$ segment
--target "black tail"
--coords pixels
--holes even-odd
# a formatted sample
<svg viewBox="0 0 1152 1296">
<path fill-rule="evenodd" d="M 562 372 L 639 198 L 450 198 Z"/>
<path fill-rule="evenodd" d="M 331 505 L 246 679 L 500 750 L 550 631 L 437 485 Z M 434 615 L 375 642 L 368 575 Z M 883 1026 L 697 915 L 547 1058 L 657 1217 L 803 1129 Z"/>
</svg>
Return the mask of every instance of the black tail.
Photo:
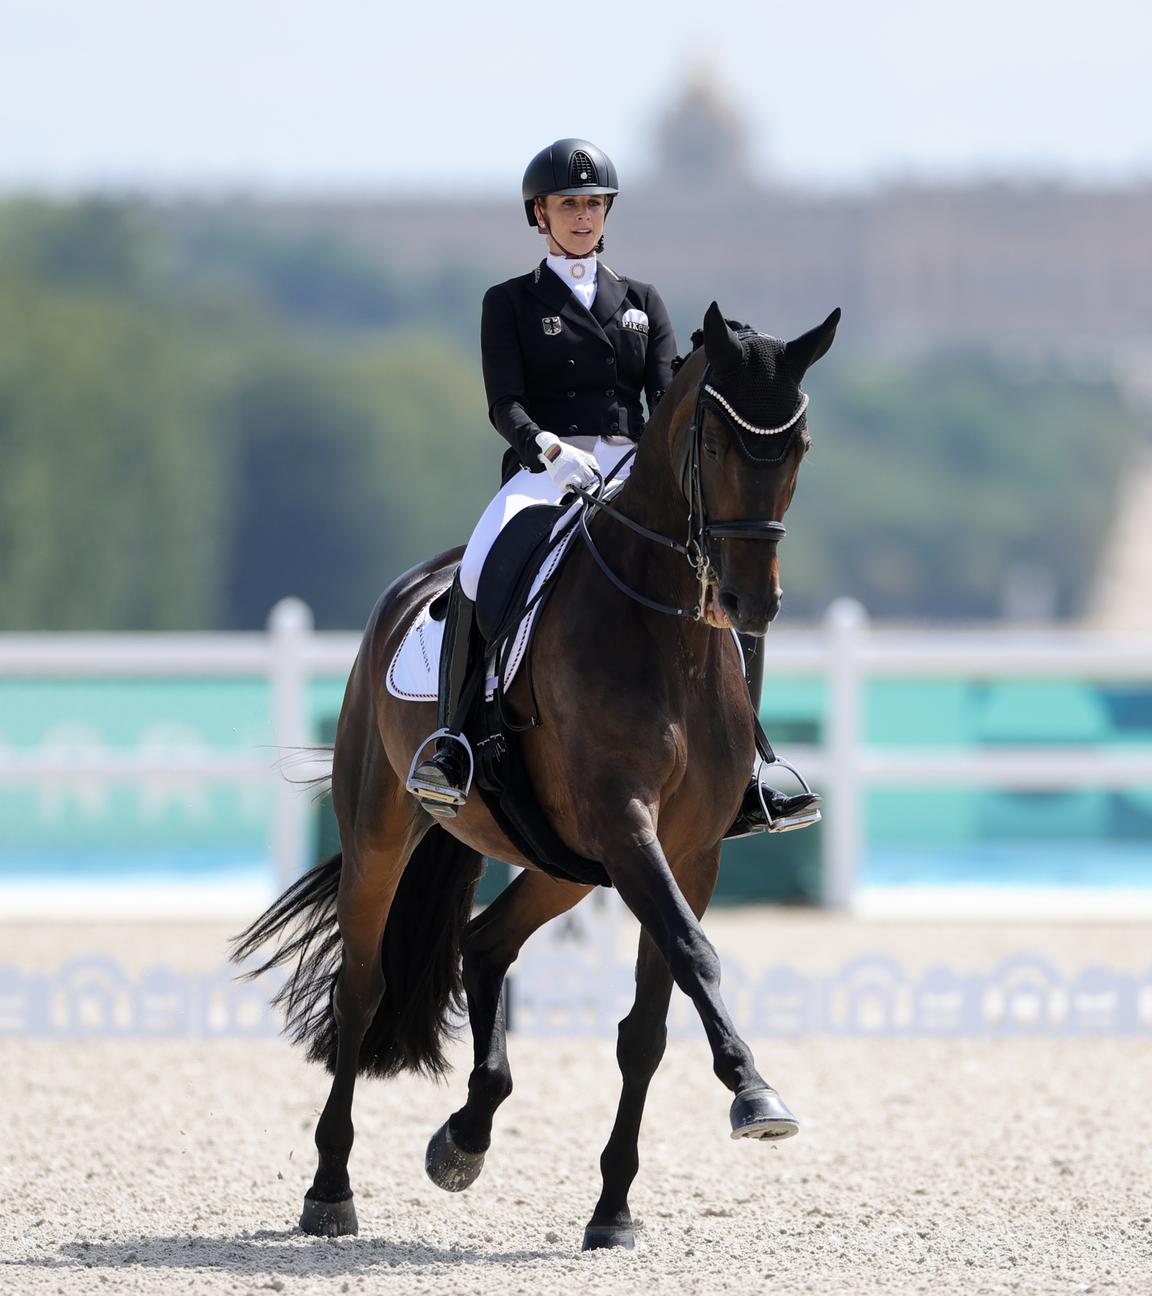
<svg viewBox="0 0 1152 1296">
<path fill-rule="evenodd" d="M 381 958 L 385 981 L 384 996 L 362 1044 L 359 1073 L 385 1077 L 407 1070 L 438 1076 L 449 1068 L 443 1050 L 464 1009 L 460 943 L 483 867 L 482 856 L 433 825 L 409 859 L 391 907 L 382 942 Z M 337 1035 L 331 1000 L 342 953 L 335 908 L 343 856 L 339 853 L 302 876 L 270 908 L 233 942 L 232 961 L 243 961 L 272 939 L 283 941 L 273 956 L 245 977 L 252 978 L 272 968 L 295 962 L 295 968 L 272 1002 L 285 1009 L 286 1031 L 294 1043 L 307 1045 L 309 1060 L 323 1062 L 330 1072 L 335 1068 Z"/>
</svg>

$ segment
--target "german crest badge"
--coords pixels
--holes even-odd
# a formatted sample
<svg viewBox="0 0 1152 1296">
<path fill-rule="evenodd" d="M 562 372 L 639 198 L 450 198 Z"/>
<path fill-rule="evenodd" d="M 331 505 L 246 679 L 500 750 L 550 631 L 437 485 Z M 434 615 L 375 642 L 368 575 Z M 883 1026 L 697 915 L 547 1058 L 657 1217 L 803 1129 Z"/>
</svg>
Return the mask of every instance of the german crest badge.
<svg viewBox="0 0 1152 1296">
<path fill-rule="evenodd" d="M 559 316 L 542 317 L 542 325 L 544 334 L 548 336 L 558 335 L 561 331 L 561 321 Z"/>
</svg>

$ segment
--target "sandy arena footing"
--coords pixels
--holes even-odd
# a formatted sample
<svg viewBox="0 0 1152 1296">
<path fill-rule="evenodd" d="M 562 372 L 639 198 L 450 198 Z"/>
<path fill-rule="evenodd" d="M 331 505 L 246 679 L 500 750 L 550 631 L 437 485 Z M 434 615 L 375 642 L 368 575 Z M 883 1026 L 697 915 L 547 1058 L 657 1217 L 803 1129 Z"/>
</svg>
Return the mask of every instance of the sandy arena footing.
<svg viewBox="0 0 1152 1296">
<path fill-rule="evenodd" d="M 359 1084 L 352 1172 L 361 1236 L 324 1242 L 294 1230 L 314 1164 L 313 1127 L 327 1090 L 326 1076 L 278 1040 L 61 1041 L 9 1039 L 0 1044 L 0 1293 L 293 1293 L 473 1293 L 496 1296 L 541 1292 L 810 1293 L 1145 1293 L 1152 1288 L 1152 1041 L 1147 1038 L 878 1039 L 819 1036 L 753 1041 L 759 1064 L 801 1119 L 801 1136 L 776 1146 L 729 1140 L 725 1093 L 699 1040 L 674 1040 L 652 1087 L 641 1142 L 641 1170 L 631 1197 L 639 1237 L 635 1252 L 579 1254 L 580 1238 L 599 1190 L 598 1157 L 613 1118 L 619 1083 L 611 1040 L 511 1038 L 515 1092 L 497 1117 L 493 1146 L 480 1181 L 459 1197 L 439 1191 L 423 1175 L 425 1141 L 463 1097 L 469 1049 L 457 1046 L 457 1068 L 446 1086 L 412 1078 Z M 1069 970 L 1097 963 L 1146 972 L 1152 950 L 1146 926 L 869 925 L 824 915 L 758 911 L 713 914 L 705 922 L 721 952 L 826 970 L 861 952 L 883 950 L 918 968 L 940 959 L 977 970 L 1024 949 Z M 80 926 L 0 927 L 0 962 L 43 971 L 80 952 L 107 951 L 128 962 L 210 968 L 221 960 L 223 931 L 215 926 L 159 929 Z"/>
</svg>

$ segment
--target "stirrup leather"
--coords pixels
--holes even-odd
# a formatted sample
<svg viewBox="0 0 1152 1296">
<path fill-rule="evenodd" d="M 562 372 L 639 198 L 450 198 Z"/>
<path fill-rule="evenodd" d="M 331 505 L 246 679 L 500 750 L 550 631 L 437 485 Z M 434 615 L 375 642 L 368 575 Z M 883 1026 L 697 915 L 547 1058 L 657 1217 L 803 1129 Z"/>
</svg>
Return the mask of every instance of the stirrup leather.
<svg viewBox="0 0 1152 1296">
<path fill-rule="evenodd" d="M 764 811 L 768 832 L 779 833 L 792 831 L 815 825 L 822 820 L 821 806 L 822 798 L 813 791 L 805 779 L 790 762 L 773 753 L 773 761 L 763 760 L 757 770 L 756 778 L 757 790 Z M 791 814 L 773 818 L 768 799 L 765 794 L 765 773 L 775 766 L 783 767 L 791 773 L 800 785 L 804 794 L 812 799 L 808 805 Z"/>
<path fill-rule="evenodd" d="M 474 756 L 468 739 L 462 733 L 454 733 L 450 728 L 441 728 L 432 733 L 419 747 L 413 757 L 406 782 L 406 790 L 421 801 L 434 803 L 438 806 L 457 806 L 464 804 L 471 789 L 475 770 Z M 442 739 L 449 739 L 459 744 L 463 749 L 468 761 L 468 772 L 463 788 L 447 788 L 440 784 L 431 784 L 418 777 L 417 770 L 421 763 L 421 756 L 430 745 Z"/>
</svg>

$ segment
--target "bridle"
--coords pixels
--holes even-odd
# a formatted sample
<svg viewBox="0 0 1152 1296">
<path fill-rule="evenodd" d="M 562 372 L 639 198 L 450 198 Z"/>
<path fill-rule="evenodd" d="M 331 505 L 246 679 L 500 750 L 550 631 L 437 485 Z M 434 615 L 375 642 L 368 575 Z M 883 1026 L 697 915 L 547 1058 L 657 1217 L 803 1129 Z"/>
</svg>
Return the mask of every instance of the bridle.
<svg viewBox="0 0 1152 1296">
<path fill-rule="evenodd" d="M 578 520 L 587 549 L 605 576 L 626 595 L 651 610 L 695 621 L 704 620 L 708 586 L 719 579 L 712 562 L 712 545 L 717 540 L 742 539 L 778 542 L 787 534 L 783 523 L 775 520 L 742 519 L 720 522 L 709 522 L 701 477 L 701 444 L 703 437 L 703 416 L 706 406 L 731 429 L 738 426 L 756 435 L 772 435 L 794 433 L 809 404 L 804 392 L 798 409 L 788 422 L 776 428 L 759 428 L 745 421 L 709 382 L 713 368 L 709 362 L 699 382 L 687 442 L 676 476 L 689 506 L 688 535 L 685 544 L 642 526 L 609 504 L 602 494 L 611 478 L 636 452 L 634 447 L 607 477 L 599 480 L 595 491 L 573 488 L 585 503 Z M 697 576 L 698 594 L 696 605 L 687 607 L 660 603 L 632 588 L 613 571 L 593 540 L 587 522 L 600 510 L 645 538 L 682 554 Z M 762 335 L 753 330 L 742 330 L 736 335 L 741 339 Z"/>
</svg>

